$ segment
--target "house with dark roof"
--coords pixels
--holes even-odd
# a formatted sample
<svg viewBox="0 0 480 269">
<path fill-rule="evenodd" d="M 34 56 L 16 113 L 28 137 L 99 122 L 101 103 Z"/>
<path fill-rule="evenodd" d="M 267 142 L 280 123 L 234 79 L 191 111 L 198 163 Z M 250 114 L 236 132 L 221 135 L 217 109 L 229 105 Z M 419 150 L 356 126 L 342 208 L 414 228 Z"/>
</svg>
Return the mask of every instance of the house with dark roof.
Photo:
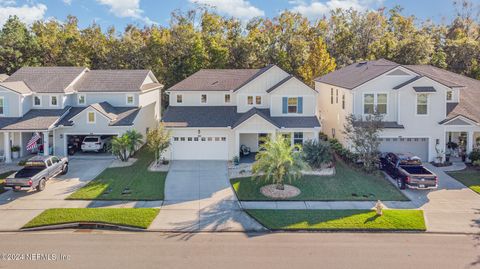
<svg viewBox="0 0 480 269">
<path fill-rule="evenodd" d="M 310 139 L 317 139 L 321 129 L 317 114 L 317 92 L 313 89 L 275 65 L 270 65 L 260 69 L 203 69 L 173 86 L 166 91 L 169 96 L 169 106 L 162 116 L 162 120 L 172 133 L 171 147 L 165 156 L 174 160 L 190 159 L 199 160 L 230 160 L 236 156 L 241 157 L 240 150 L 242 146 L 249 148 L 253 153 L 258 151 L 262 142 L 261 138 L 268 135 L 281 134 L 288 138 L 292 143 L 301 143 Z"/>
<path fill-rule="evenodd" d="M 7 162 L 11 162 L 11 146 L 20 146 L 20 156 L 38 152 L 39 147 L 44 155 L 54 154 L 62 156 L 67 155 L 68 147 L 80 143 L 86 135 L 113 136 L 118 136 L 131 129 L 135 129 L 145 135 L 148 128 L 155 127 L 160 119 L 160 91 L 163 87 L 150 70 L 92 70 L 82 67 L 23 67 L 10 76 L 6 76 L 0 83 L 0 154 Z M 36 133 L 40 134 L 39 145 L 36 149 L 27 150 L 27 144 Z"/>
<path fill-rule="evenodd" d="M 438 158 L 444 158 L 445 152 L 458 156 L 469 152 L 480 143 L 480 81 L 428 65 L 403 65 L 382 59 L 356 63 L 315 79 L 315 88 L 319 93 L 318 105 L 323 130 L 328 136 L 337 138 L 343 143 L 348 146 L 343 130 L 347 115 L 353 114 L 362 118 L 375 112 L 383 115 L 384 126 L 380 136 L 380 151 L 401 153 L 410 152 L 420 157 L 425 161 L 432 161 Z M 452 143 L 460 146 L 451 148 Z"/>
</svg>

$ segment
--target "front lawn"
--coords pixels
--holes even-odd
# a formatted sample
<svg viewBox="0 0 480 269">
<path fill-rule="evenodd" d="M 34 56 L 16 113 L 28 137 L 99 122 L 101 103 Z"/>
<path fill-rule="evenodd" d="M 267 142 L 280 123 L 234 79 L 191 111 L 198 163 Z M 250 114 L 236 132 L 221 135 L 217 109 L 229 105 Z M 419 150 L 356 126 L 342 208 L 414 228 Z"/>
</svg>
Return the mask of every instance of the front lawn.
<svg viewBox="0 0 480 269">
<path fill-rule="evenodd" d="M 132 166 L 117 168 L 109 168 L 104 171 L 92 181 L 68 197 L 67 199 L 78 200 L 164 200 L 164 186 L 167 173 L 163 172 L 152 172 L 148 171 L 148 166 L 154 159 L 153 154 L 144 147 L 135 154 L 134 158 L 138 159 Z"/>
<path fill-rule="evenodd" d="M 354 169 L 339 161 L 336 167 L 336 175 L 332 176 L 304 176 L 300 179 L 289 184 L 295 186 L 301 190 L 301 195 L 286 200 L 338 201 L 374 201 L 378 200 L 389 201 L 408 201 L 408 199 L 393 185 L 381 175 L 369 175 Z M 239 199 L 243 201 L 257 201 L 274 200 L 261 194 L 260 187 L 270 184 L 260 179 L 254 180 L 251 178 L 236 178 L 230 181 Z"/>
<path fill-rule="evenodd" d="M 459 171 L 451 172 L 446 173 L 477 193 L 480 194 L 480 172 L 477 170 L 473 168 L 466 168 L 466 169 Z"/>
<path fill-rule="evenodd" d="M 273 230 L 356 230 L 360 231 L 367 230 L 390 231 L 425 231 L 426 227 L 422 210 L 383 210 L 383 216 L 377 216 L 374 210 L 258 210 L 254 210 L 246 210 L 249 214 L 267 228 Z"/>
<path fill-rule="evenodd" d="M 44 211 L 39 215 L 26 224 L 23 228 L 31 228 L 52 225 L 73 223 L 80 222 L 88 222 L 108 224 L 118 225 L 132 227 L 147 229 L 151 223 L 159 213 L 159 209 L 145 208 L 57 208 L 55 209 L 48 209 Z"/>
<path fill-rule="evenodd" d="M 5 180 L 4 179 L 12 174 L 16 172 L 17 171 L 10 171 L 0 174 L 0 194 L 4 192 L 5 192 L 4 185 Z"/>
</svg>

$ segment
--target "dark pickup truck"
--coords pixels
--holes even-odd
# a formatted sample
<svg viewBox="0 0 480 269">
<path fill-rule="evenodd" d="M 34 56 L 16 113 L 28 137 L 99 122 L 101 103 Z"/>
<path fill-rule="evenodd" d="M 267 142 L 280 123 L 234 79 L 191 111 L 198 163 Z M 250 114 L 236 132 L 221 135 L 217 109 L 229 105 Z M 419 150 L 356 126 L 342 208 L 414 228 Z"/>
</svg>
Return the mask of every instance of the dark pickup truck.
<svg viewBox="0 0 480 269">
<path fill-rule="evenodd" d="M 407 187 L 413 189 L 435 189 L 438 185 L 438 177 L 432 172 L 422 165 L 421 159 L 411 154 L 403 154 L 387 153 L 380 156 L 380 169 L 385 170 L 391 177 L 395 179 L 399 188 L 404 189 Z"/>
<path fill-rule="evenodd" d="M 44 190 L 46 185 L 46 181 L 60 174 L 66 174 L 68 171 L 68 158 L 61 158 L 54 156 L 35 156 L 26 161 L 24 168 L 13 174 L 5 179 L 5 189 L 13 189 L 14 191 L 35 189 L 38 191 Z"/>
</svg>

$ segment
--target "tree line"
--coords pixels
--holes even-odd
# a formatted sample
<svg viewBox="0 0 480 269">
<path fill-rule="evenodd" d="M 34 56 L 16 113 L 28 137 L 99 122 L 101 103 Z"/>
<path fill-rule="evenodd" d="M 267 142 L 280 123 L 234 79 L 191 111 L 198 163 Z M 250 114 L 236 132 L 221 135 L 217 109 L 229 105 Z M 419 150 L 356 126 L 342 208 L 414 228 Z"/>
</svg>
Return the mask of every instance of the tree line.
<svg viewBox="0 0 480 269">
<path fill-rule="evenodd" d="M 314 78 L 356 61 L 384 58 L 403 64 L 429 64 L 480 79 L 480 30 L 478 12 L 468 0 L 456 2 L 454 19 L 449 23 L 436 23 L 432 21 L 420 21 L 413 16 L 402 15 L 402 7 L 361 12 L 355 10 L 336 9 L 329 16 L 312 22 L 300 14 L 285 11 L 274 18 L 255 18 L 247 22 L 242 22 L 235 18 L 221 16 L 216 12 L 200 7 L 184 12 L 178 11 L 173 12 L 168 26 L 157 25 L 141 27 L 129 25 L 121 32 L 112 27 L 105 30 L 95 23 L 83 29 L 79 29 L 77 17 L 70 16 L 63 22 L 53 20 L 36 22 L 28 26 L 14 16 L 10 17 L 0 30 L 0 73 L 10 74 L 23 66 L 84 66 L 93 69 L 151 69 L 161 82 L 169 87 L 202 68 L 258 68 L 273 63 L 311 84 Z"/>
</svg>

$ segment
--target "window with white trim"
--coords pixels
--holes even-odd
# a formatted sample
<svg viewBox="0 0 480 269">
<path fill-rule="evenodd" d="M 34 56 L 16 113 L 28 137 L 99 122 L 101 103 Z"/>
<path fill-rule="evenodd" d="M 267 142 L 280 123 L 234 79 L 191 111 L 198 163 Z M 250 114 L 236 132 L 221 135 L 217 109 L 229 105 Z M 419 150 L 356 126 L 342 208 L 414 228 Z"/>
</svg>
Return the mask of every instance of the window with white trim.
<svg viewBox="0 0 480 269">
<path fill-rule="evenodd" d="M 202 94 L 201 97 L 201 103 L 207 103 L 207 95 L 206 94 Z"/>
<path fill-rule="evenodd" d="M 335 103 L 334 102 L 334 90 L 335 89 L 331 88 L 331 99 L 330 97 L 331 101 L 331 104 Z"/>
<path fill-rule="evenodd" d="M 127 94 L 126 97 L 126 104 L 129 105 L 133 105 L 134 103 L 134 95 L 132 94 Z"/>
<path fill-rule="evenodd" d="M 249 105 L 253 105 L 253 96 L 247 96 L 247 104 Z"/>
<path fill-rule="evenodd" d="M 251 95 L 253 96 L 247 96 L 247 104 L 250 105 L 261 105 L 262 103 L 262 97 L 260 96 L 255 96 Z"/>
<path fill-rule="evenodd" d="M 51 96 L 50 97 L 50 105 L 53 106 L 58 106 L 58 96 L 53 95 Z"/>
<path fill-rule="evenodd" d="M 41 106 L 41 100 L 42 100 L 40 96 L 34 96 L 33 99 L 33 106 Z"/>
<path fill-rule="evenodd" d="M 416 114 L 419 115 L 428 115 L 428 94 L 424 93 L 421 93 L 417 94 L 416 110 Z"/>
<path fill-rule="evenodd" d="M 256 96 L 255 101 L 256 99 L 256 105 L 261 105 L 262 101 L 262 97 L 260 96 Z"/>
<path fill-rule="evenodd" d="M 78 97 L 77 101 L 78 105 L 85 105 L 86 103 L 86 95 L 84 94 L 79 94 Z"/>
<path fill-rule="evenodd" d="M 288 100 L 288 113 L 297 113 L 298 111 L 298 98 L 296 97 L 289 97 Z"/>
<path fill-rule="evenodd" d="M 345 109 L 345 94 L 342 94 L 342 109 Z"/>
<path fill-rule="evenodd" d="M 181 94 L 177 94 L 176 97 L 176 102 L 179 103 L 183 103 L 183 96 Z"/>
<path fill-rule="evenodd" d="M 364 114 L 374 114 L 375 112 L 381 114 L 387 114 L 388 104 L 388 95 L 385 93 L 380 93 L 376 94 L 370 93 L 366 93 L 368 94 L 364 94 L 364 103 L 363 101 L 364 109 Z"/>
<path fill-rule="evenodd" d="M 454 91 L 450 90 L 446 92 L 446 100 L 448 101 L 452 101 L 453 99 L 453 92 Z"/>
<path fill-rule="evenodd" d="M 303 132 L 294 132 L 293 139 L 294 146 L 295 145 L 299 144 L 302 145 L 303 143 Z"/>
<path fill-rule="evenodd" d="M 229 94 L 225 94 L 224 97 L 224 102 L 226 103 L 230 103 L 231 101 L 231 95 Z"/>
<path fill-rule="evenodd" d="M 0 115 L 3 115 L 1 116 L 5 115 L 4 104 L 5 104 L 4 101 L 4 97 L 0 97 Z"/>
<path fill-rule="evenodd" d="M 96 122 L 96 119 L 95 112 L 91 111 L 89 111 L 87 115 L 87 123 L 90 123 L 91 124 Z"/>
<path fill-rule="evenodd" d="M 337 88 L 336 90 L 336 104 L 338 104 L 339 100 L 339 92 Z"/>
</svg>

